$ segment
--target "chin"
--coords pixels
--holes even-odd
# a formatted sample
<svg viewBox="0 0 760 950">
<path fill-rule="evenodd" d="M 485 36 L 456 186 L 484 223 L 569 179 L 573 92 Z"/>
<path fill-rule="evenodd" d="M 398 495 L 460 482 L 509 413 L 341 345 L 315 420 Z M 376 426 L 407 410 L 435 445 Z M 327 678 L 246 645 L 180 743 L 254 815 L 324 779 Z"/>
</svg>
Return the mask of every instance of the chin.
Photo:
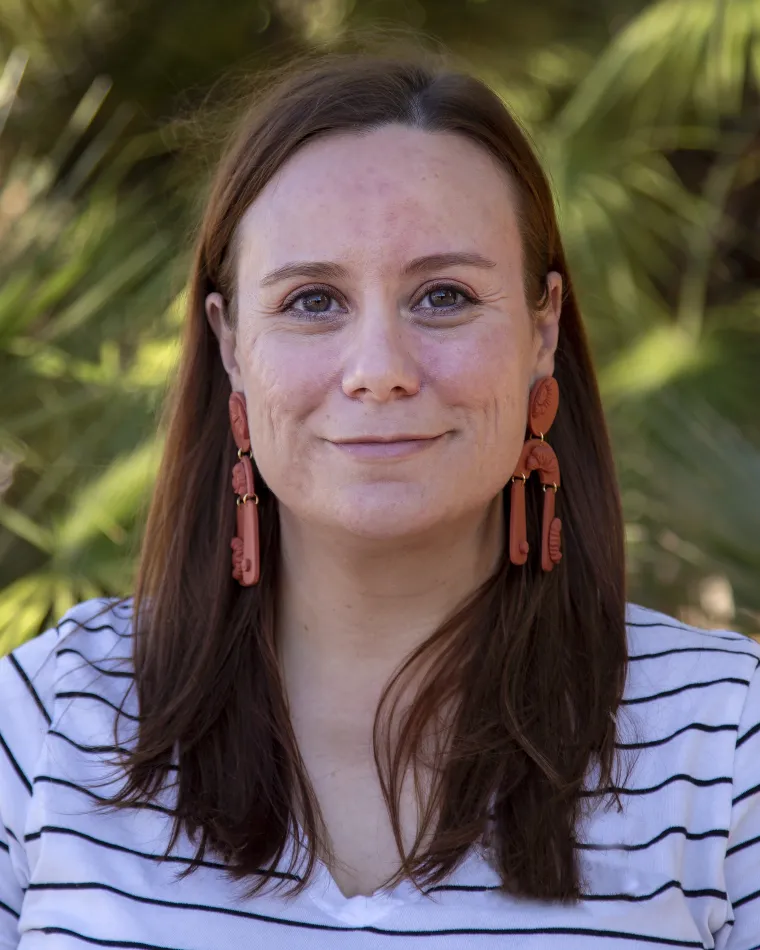
<svg viewBox="0 0 760 950">
<path fill-rule="evenodd" d="M 330 506 L 329 520 L 336 526 L 359 537 L 372 538 L 383 540 L 413 536 L 434 528 L 446 519 L 449 507 L 444 500 L 433 497 L 422 485 L 413 490 L 413 485 L 385 485 L 381 491 L 378 486 L 363 486 L 362 490 L 336 493 Z"/>
</svg>

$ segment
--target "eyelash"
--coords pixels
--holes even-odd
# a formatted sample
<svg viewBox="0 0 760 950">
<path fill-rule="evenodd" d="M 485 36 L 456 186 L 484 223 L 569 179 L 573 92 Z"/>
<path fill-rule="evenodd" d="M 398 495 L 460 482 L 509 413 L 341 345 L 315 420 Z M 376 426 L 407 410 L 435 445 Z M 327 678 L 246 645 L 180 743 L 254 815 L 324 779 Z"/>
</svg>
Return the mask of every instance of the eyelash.
<svg viewBox="0 0 760 950">
<path fill-rule="evenodd" d="M 307 296 L 317 293 L 322 293 L 334 300 L 338 299 L 334 292 L 328 287 L 323 285 L 315 285 L 299 291 L 296 295 L 285 300 L 280 312 L 294 312 L 312 319 L 320 319 L 336 311 L 331 310 L 314 312 L 295 308 L 294 304 L 299 300 Z M 436 290 L 451 290 L 463 297 L 464 301 L 453 306 L 436 308 L 432 307 L 424 308 L 428 310 L 439 310 L 445 313 L 457 313 L 466 306 L 479 303 L 479 299 L 455 284 L 444 283 L 432 284 L 425 289 L 420 299 L 424 298 Z"/>
</svg>

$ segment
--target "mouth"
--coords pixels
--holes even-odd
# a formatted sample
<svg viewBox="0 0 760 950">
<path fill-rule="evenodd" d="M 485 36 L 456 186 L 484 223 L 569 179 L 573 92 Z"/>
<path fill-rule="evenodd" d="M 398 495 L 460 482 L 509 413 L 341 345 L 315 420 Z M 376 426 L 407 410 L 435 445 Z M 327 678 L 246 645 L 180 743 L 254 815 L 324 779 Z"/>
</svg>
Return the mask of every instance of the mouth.
<svg viewBox="0 0 760 950">
<path fill-rule="evenodd" d="M 379 435 L 369 435 L 337 440 L 332 440 L 337 444 L 363 444 L 386 443 L 413 441 L 426 441 L 438 438 L 441 435 L 424 435 L 398 434 L 389 436 Z"/>
<path fill-rule="evenodd" d="M 343 452 L 355 458 L 368 460 L 379 459 L 398 458 L 416 454 L 440 442 L 448 433 L 444 433 L 434 436 L 421 436 L 404 434 L 391 436 L 365 436 L 357 438 L 331 441 L 333 445 Z"/>
</svg>

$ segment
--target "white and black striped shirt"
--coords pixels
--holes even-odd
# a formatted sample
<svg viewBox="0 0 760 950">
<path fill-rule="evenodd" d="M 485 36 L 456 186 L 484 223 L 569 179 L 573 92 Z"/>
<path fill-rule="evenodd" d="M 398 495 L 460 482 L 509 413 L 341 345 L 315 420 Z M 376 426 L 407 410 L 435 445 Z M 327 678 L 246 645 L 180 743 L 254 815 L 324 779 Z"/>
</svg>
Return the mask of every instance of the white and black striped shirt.
<svg viewBox="0 0 760 950">
<path fill-rule="evenodd" d="M 579 856 L 590 896 L 575 907 L 506 897 L 482 847 L 475 848 L 447 882 L 422 895 L 406 882 L 393 892 L 344 898 L 322 863 L 316 880 L 296 899 L 268 892 L 245 900 L 220 863 L 209 860 L 182 882 L 175 879 L 195 850 L 183 835 L 166 862 L 159 862 L 170 829 L 168 788 L 151 807 L 96 813 L 92 780 L 111 778 L 98 794 L 112 793 L 123 781 L 104 761 L 113 750 L 113 716 L 132 679 L 129 603 L 93 618 L 106 601 L 93 599 L 71 609 L 59 624 L 0 660 L 0 948 L 80 950 L 83 946 L 196 950 L 301 950 L 388 950 L 406 945 L 435 950 L 511 947 L 521 950 L 668 947 L 760 949 L 760 646 L 738 633 L 698 630 L 633 604 L 628 607 L 630 667 L 621 727 L 632 713 L 639 732 L 634 770 L 621 794 L 624 810 L 597 808 L 580 838 Z M 136 716 L 136 692 L 132 689 L 124 709 Z"/>
</svg>

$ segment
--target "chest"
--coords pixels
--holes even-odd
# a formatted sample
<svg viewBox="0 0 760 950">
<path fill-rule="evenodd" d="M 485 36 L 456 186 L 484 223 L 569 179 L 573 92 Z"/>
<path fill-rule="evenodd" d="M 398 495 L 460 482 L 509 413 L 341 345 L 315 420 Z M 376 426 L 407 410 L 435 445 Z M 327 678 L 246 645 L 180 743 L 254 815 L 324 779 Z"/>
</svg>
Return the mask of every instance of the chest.
<svg viewBox="0 0 760 950">
<path fill-rule="evenodd" d="M 58 753 L 43 765 L 56 782 L 36 782 L 26 826 L 33 834 L 23 847 L 30 874 L 19 927 L 22 950 L 48 946 L 76 950 L 82 934 L 89 942 L 176 947 L 185 950 L 221 950 L 229 946 L 263 946 L 286 950 L 333 950 L 341 930 L 347 946 L 361 950 L 384 950 L 393 936 L 415 931 L 426 934 L 426 945 L 444 950 L 458 946 L 461 933 L 482 935 L 483 944 L 508 943 L 517 947 L 586 947 L 590 938 L 618 932 L 621 950 L 641 947 L 640 934 L 686 946 L 710 945 L 709 939 L 726 921 L 726 902 L 719 895 L 725 837 L 661 833 L 664 825 L 703 833 L 707 825 L 695 823 L 697 798 L 718 807 L 719 786 L 694 787 L 689 798 L 673 793 L 662 799 L 663 811 L 642 805 L 648 795 L 625 796 L 626 812 L 600 814 L 590 830 L 590 841 L 635 845 L 632 850 L 583 853 L 591 891 L 598 897 L 576 908 L 506 898 L 497 892 L 498 877 L 475 859 L 429 899 L 408 892 L 402 900 L 349 899 L 356 894 L 370 894 L 396 870 L 398 858 L 376 778 L 356 762 L 322 759 L 323 772 L 307 760 L 337 857 L 350 868 L 330 867 L 342 895 L 317 903 L 313 886 L 294 902 L 267 893 L 252 899 L 242 899 L 239 887 L 228 881 L 210 854 L 186 880 L 178 879 L 195 847 L 182 835 L 168 861 L 155 861 L 167 842 L 168 816 L 151 809 L 133 809 L 114 814 L 96 812 L 81 786 L 93 771 L 84 753 L 56 739 Z M 405 834 L 415 833 L 415 813 L 408 790 L 405 796 Z M 660 785 L 664 774 L 637 774 L 639 787 Z M 667 771 L 683 771 L 684 763 L 667 761 Z M 74 733 L 80 744 L 94 737 Z"/>
<path fill-rule="evenodd" d="M 323 818 L 332 856 L 321 855 L 344 897 L 373 894 L 400 867 L 400 856 L 378 776 L 370 754 L 350 761 L 338 752 L 319 751 L 312 744 L 302 755 Z M 400 818 L 404 847 L 409 849 L 414 841 L 420 822 L 419 808 L 414 798 L 412 781 L 406 780 L 402 789 Z"/>
</svg>

